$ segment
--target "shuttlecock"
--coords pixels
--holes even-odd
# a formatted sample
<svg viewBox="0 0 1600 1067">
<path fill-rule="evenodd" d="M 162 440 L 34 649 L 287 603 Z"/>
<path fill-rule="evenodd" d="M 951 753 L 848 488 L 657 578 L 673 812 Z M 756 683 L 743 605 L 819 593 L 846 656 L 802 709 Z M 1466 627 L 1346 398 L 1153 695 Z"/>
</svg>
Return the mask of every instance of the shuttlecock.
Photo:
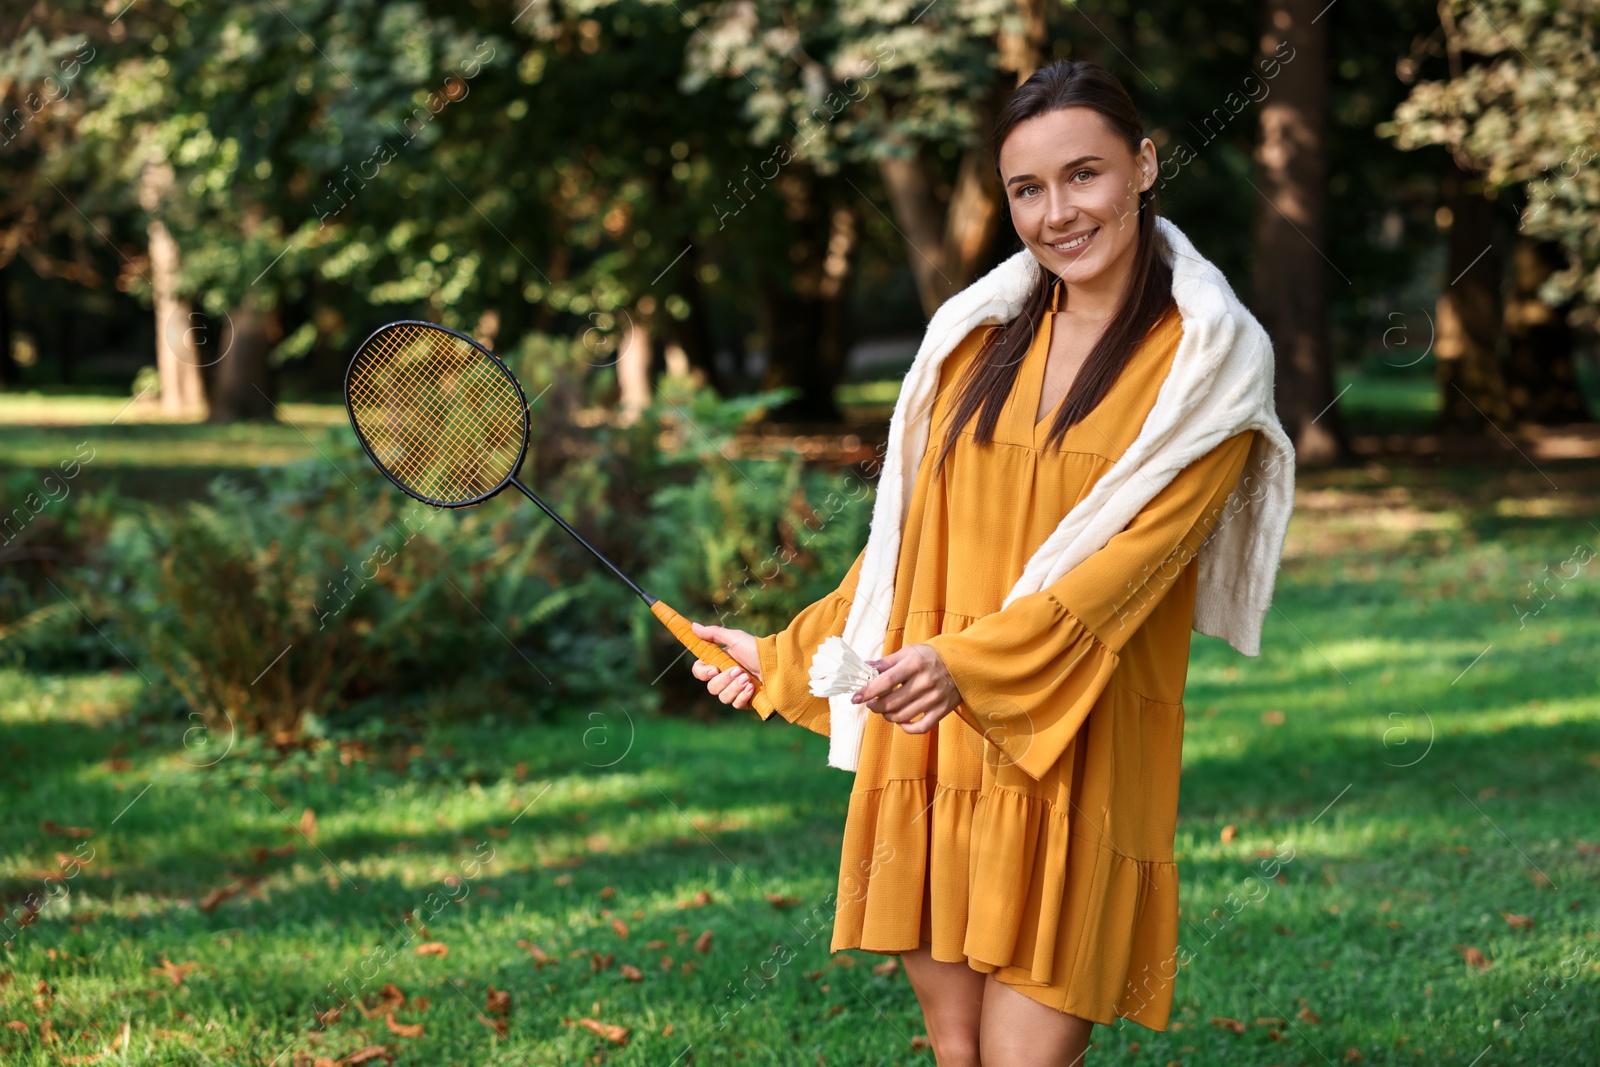
<svg viewBox="0 0 1600 1067">
<path fill-rule="evenodd" d="M 809 670 L 811 695 L 825 697 L 856 692 L 880 673 L 878 669 L 868 666 L 853 649 L 837 636 L 832 636 L 822 642 L 815 653 Z"/>
</svg>

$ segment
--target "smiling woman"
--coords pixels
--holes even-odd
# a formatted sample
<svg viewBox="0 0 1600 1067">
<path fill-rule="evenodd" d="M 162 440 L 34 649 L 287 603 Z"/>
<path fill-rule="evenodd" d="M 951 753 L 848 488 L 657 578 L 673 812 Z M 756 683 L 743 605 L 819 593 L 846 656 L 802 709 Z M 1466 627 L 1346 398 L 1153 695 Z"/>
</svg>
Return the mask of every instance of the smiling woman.
<svg viewBox="0 0 1600 1067">
<path fill-rule="evenodd" d="M 807 608 L 782 632 L 761 638 L 725 627 L 695 626 L 695 635 L 724 645 L 739 667 L 722 670 L 698 660 L 691 669 L 721 701 L 743 707 L 762 696 L 789 721 L 830 737 L 829 765 L 855 772 L 841 850 L 840 887 L 831 948 L 899 955 L 916 994 L 940 1065 L 1041 1067 L 1080 1063 L 1094 1026 L 1126 1019 L 1163 1032 L 1171 1012 L 1179 914 L 1174 842 L 1184 720 L 1183 698 L 1192 629 L 1225 637 L 1242 653 L 1255 656 L 1292 496 L 1292 452 L 1273 411 L 1271 343 L 1217 270 L 1155 209 L 1156 154 L 1122 85 L 1095 64 L 1061 61 L 1038 70 L 1003 110 L 993 142 L 1000 182 L 1022 249 L 937 310 L 896 404 L 868 542 L 836 592 Z M 820 643 L 836 636 L 880 671 L 848 697 L 823 676 L 810 686 Z M 1252 497 L 1241 477 L 1251 456 L 1275 464 L 1266 489 Z M 890 858 L 858 879 L 862 860 L 883 850 Z"/>
</svg>

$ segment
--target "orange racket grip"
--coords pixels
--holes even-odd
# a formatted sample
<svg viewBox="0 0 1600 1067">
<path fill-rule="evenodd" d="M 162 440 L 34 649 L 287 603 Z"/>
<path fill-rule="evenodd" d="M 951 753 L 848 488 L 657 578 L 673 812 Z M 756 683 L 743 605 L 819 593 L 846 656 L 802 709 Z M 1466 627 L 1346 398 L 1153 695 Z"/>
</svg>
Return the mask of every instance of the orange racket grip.
<svg viewBox="0 0 1600 1067">
<path fill-rule="evenodd" d="M 740 666 L 727 652 L 717 645 L 699 638 L 693 632 L 690 622 L 663 601 L 658 599 L 650 607 L 652 612 L 669 630 L 683 646 L 693 652 L 701 660 L 724 670 Z M 763 720 L 771 716 L 776 709 L 761 687 L 760 682 L 752 678 L 755 688 L 751 703 Z"/>
</svg>

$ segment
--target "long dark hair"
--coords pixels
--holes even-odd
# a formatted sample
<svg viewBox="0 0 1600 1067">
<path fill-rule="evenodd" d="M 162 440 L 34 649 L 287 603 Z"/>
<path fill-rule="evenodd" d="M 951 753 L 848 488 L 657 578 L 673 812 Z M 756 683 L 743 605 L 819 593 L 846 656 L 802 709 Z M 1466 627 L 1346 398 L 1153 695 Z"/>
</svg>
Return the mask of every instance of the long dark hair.
<svg viewBox="0 0 1600 1067">
<path fill-rule="evenodd" d="M 1110 389 L 1148 332 L 1172 306 L 1172 271 L 1155 249 L 1157 198 L 1155 184 L 1140 194 L 1136 252 L 1127 294 L 1078 373 L 1046 437 L 1045 448 L 1058 447 L 1068 429 L 1091 413 Z M 1016 381 L 1022 361 L 1049 306 L 1051 289 L 1058 277 L 1042 268 L 1039 280 L 1016 317 L 999 329 L 991 328 L 981 348 L 966 369 L 933 472 L 936 478 L 962 427 L 978 414 L 974 441 L 990 444 L 1002 409 Z M 997 174 L 1001 146 L 1015 126 L 1026 120 L 1064 108 L 1082 105 L 1097 111 L 1136 154 L 1145 133 L 1130 95 L 1116 77 L 1094 62 L 1059 60 L 1040 68 L 1015 91 L 1001 113 L 991 140 Z"/>
</svg>

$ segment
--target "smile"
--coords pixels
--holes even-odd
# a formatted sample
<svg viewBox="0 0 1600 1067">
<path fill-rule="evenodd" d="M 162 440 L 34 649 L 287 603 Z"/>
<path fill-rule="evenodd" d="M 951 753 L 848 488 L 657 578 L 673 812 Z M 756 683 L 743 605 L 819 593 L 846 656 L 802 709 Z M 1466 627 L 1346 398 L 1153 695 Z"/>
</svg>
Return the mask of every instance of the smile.
<svg viewBox="0 0 1600 1067">
<path fill-rule="evenodd" d="M 1060 253 L 1068 253 L 1078 251 L 1085 247 L 1090 240 L 1098 233 L 1099 227 L 1096 228 L 1072 240 L 1047 246 Z"/>
</svg>

